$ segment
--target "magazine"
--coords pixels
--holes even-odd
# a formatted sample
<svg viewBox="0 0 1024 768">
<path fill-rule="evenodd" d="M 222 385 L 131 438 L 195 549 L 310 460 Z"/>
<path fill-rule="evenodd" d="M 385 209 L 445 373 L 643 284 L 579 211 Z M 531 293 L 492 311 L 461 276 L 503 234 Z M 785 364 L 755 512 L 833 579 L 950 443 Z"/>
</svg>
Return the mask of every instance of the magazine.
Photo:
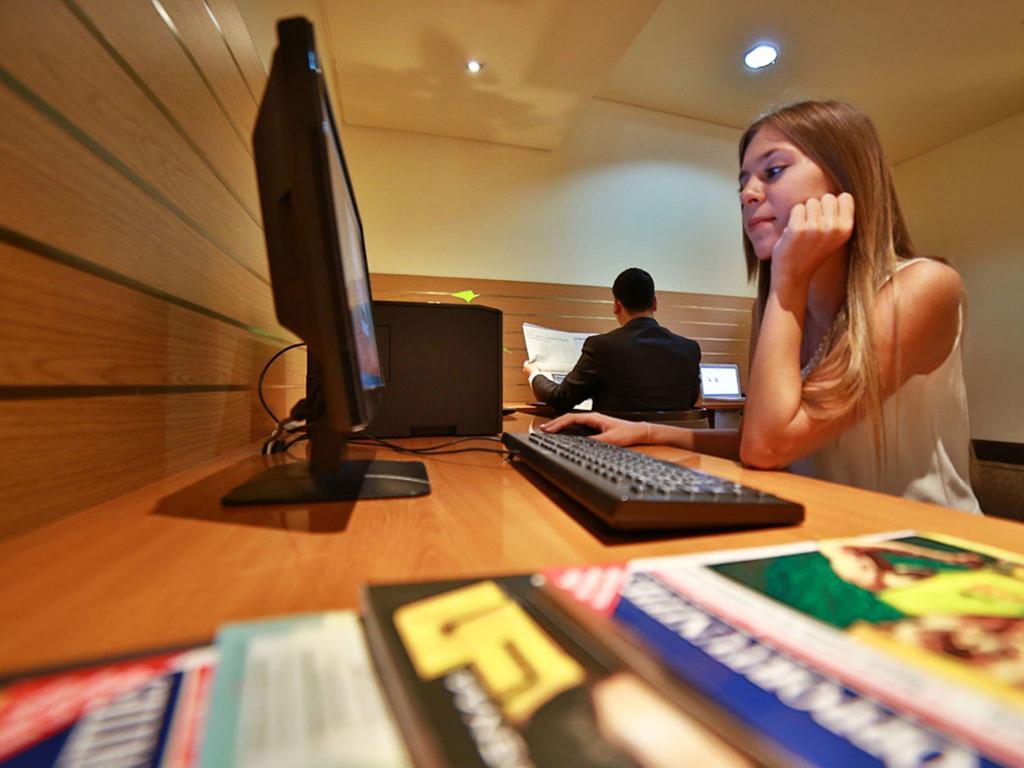
<svg viewBox="0 0 1024 768">
<path fill-rule="evenodd" d="M 263 768 L 403 768 L 409 764 L 404 748 L 374 674 L 359 619 L 353 611 L 335 611 L 224 625 L 216 635 L 220 658 L 201 763 L 204 768 Z"/>
<path fill-rule="evenodd" d="M 364 614 L 370 646 L 416 766 L 498 767 L 507 766 L 581 766 L 670 768 L 685 754 L 689 763 L 725 766 L 789 763 L 788 755 L 762 749 L 763 741 L 714 707 L 687 698 L 687 692 L 657 685 L 657 674 L 628 665 L 622 647 L 602 632 L 576 621 L 529 575 L 466 581 L 369 586 L 364 591 Z M 728 744 L 738 744 L 751 758 Z"/>
<path fill-rule="evenodd" d="M 0 706 L 0 764 L 6 768 L 42 768 L 52 766 L 145 765 L 160 768 L 191 768 L 197 764 L 217 654 L 210 647 L 152 655 L 29 678 L 6 687 Z"/>
<path fill-rule="evenodd" d="M 634 561 L 619 565 L 545 571 L 548 584 L 624 628 L 682 680 L 765 736 L 808 763 L 819 765 L 1024 765 L 1024 557 L 942 535 L 909 532 Z"/>
</svg>

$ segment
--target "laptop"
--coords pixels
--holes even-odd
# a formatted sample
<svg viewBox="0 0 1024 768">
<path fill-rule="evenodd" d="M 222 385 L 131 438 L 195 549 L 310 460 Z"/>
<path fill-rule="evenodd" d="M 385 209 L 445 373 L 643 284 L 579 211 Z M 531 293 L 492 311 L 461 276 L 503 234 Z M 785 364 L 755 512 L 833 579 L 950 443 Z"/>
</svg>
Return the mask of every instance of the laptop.
<svg viewBox="0 0 1024 768">
<path fill-rule="evenodd" d="M 740 387 L 739 371 L 737 364 L 700 364 L 701 395 L 703 401 L 741 401 L 745 399 Z"/>
</svg>

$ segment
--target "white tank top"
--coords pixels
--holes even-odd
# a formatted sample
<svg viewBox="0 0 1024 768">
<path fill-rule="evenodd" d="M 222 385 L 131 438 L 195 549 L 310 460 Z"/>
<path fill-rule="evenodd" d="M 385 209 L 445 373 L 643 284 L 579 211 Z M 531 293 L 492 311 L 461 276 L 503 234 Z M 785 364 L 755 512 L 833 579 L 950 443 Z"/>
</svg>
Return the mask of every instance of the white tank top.
<svg viewBox="0 0 1024 768">
<path fill-rule="evenodd" d="M 789 466 L 794 473 L 950 507 L 977 514 L 982 513 L 969 483 L 969 428 L 961 349 L 963 310 L 961 304 L 957 337 L 948 357 L 933 372 L 913 376 L 883 404 L 884 453 L 882 462 L 877 462 L 871 420 L 862 419 L 832 442 Z M 909 259 L 898 262 L 897 271 L 915 262 L 924 259 Z"/>
</svg>

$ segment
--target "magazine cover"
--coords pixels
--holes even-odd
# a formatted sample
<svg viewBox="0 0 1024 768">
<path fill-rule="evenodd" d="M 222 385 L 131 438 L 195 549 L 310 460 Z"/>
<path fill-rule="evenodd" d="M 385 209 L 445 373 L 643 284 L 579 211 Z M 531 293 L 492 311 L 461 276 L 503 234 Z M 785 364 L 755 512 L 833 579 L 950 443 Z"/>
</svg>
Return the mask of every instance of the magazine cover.
<svg viewBox="0 0 1024 768">
<path fill-rule="evenodd" d="M 751 765 L 752 761 L 727 743 L 740 744 L 762 764 L 787 764 L 790 756 L 760 751 L 761 739 L 733 729 L 734 722 L 717 722 L 715 731 L 678 706 L 677 700 L 623 663 L 621 654 L 584 626 L 573 622 L 529 575 L 468 581 L 370 586 L 364 589 L 364 618 L 371 649 L 416 766 L 500 767 L 505 766 L 582 766 L 667 768 L 685 763 L 724 766 Z"/>
<path fill-rule="evenodd" d="M 220 660 L 210 708 L 208 734 L 202 749 L 202 768 L 283 768 L 406 768 L 410 763 L 375 676 L 359 620 L 353 611 L 332 611 L 223 625 L 216 638 Z"/>
<path fill-rule="evenodd" d="M 617 566 L 557 569 L 544 573 L 551 587 L 624 626 L 681 679 L 799 757 L 817 765 L 1024 765 L 1024 559 L 1020 555 L 940 535 L 901 532 L 865 537 L 635 561 Z"/>
<path fill-rule="evenodd" d="M 181 652 L 167 653 L 78 669 L 19 681 L 4 690 L 0 699 L 0 766 L 7 768 L 41 768 L 51 766 L 90 766 L 143 765 L 161 768 L 191 768 L 197 764 L 216 656 L 211 648 L 202 648 Z"/>
</svg>

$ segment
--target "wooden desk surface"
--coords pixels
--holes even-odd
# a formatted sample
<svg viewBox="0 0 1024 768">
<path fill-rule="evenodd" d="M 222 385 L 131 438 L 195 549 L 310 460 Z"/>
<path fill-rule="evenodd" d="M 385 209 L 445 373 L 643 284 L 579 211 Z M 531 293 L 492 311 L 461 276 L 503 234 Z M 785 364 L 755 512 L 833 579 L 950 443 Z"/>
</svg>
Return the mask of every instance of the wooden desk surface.
<svg viewBox="0 0 1024 768">
<path fill-rule="evenodd" d="M 1024 552 L 1024 526 L 785 474 L 744 469 L 729 461 L 659 446 L 645 450 L 678 463 L 716 473 L 803 502 L 808 516 L 802 526 L 709 534 L 627 535 L 613 533 L 527 469 L 518 469 L 497 455 L 469 453 L 427 459 L 433 493 L 423 498 L 274 508 L 223 509 L 218 497 L 264 466 L 254 449 L 230 455 L 12 539 L 0 542 L 0 673 L 211 639 L 221 623 L 283 613 L 357 607 L 362 583 L 434 579 L 529 571 L 553 565 L 620 561 L 636 557 L 750 546 L 911 528 L 942 532 Z M 524 431 L 531 417 L 520 414 L 505 418 L 508 431 Z M 389 450 L 353 449 L 354 456 L 396 458 Z"/>
</svg>

